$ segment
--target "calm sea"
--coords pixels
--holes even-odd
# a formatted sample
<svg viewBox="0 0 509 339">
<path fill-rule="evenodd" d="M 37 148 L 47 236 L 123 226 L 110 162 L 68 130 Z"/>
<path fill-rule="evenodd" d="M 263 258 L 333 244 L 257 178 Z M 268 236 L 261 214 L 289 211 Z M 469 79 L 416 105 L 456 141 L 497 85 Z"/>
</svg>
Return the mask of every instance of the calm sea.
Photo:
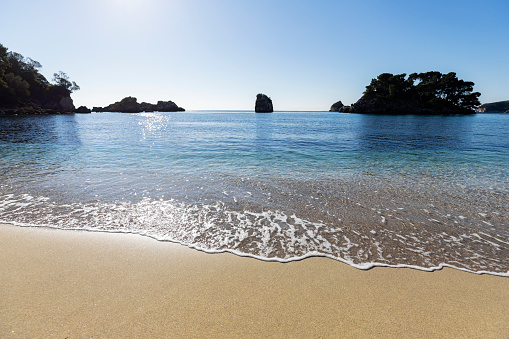
<svg viewBox="0 0 509 339">
<path fill-rule="evenodd" d="M 270 114 L 209 111 L 205 112 L 63 115 L 0 117 L 0 221 L 25 226 L 42 226 L 58 228 L 137 233 L 158 239 L 177 242 L 208 252 L 226 251 L 267 260 L 289 261 L 311 256 L 326 256 L 362 269 L 378 266 L 411 267 L 430 270 L 446 266 L 474 272 L 509 276 L 509 114 L 479 114 L 471 116 L 382 116 L 311 112 L 278 112 Z"/>
</svg>

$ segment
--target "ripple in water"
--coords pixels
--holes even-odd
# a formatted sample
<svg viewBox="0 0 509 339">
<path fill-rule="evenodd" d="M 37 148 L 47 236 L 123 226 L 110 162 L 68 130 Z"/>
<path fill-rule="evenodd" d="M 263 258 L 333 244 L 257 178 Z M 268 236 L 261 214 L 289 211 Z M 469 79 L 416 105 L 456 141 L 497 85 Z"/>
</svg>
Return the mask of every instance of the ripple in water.
<svg viewBox="0 0 509 339">
<path fill-rule="evenodd" d="M 276 113 L 268 116 L 251 113 L 209 113 L 158 113 L 20 117 L 0 117 L 0 221 L 22 225 L 113 232 L 129 232 L 180 243 L 208 252 L 226 251 L 265 260 L 290 261 L 312 256 L 326 256 L 362 269 L 378 266 L 409 267 L 430 271 L 446 266 L 473 272 L 509 276 L 509 146 L 506 135 L 509 124 L 505 115 L 482 115 L 463 117 L 392 117 L 311 113 Z"/>
<path fill-rule="evenodd" d="M 154 200 L 145 198 L 136 203 L 124 202 L 110 203 L 92 202 L 88 203 L 58 204 L 47 198 L 41 197 L 7 195 L 2 197 L 0 208 L 0 220 L 27 226 L 45 226 L 66 229 L 135 233 L 152 237 L 159 240 L 176 242 L 208 252 L 227 252 L 268 260 L 286 262 L 312 256 L 324 256 L 344 262 L 361 269 L 367 269 L 376 266 L 411 267 L 424 270 L 433 270 L 448 266 L 472 272 L 509 276 L 507 261 L 509 246 L 506 236 L 494 234 L 485 228 L 475 229 L 459 226 L 455 229 L 444 224 L 444 219 L 455 219 L 450 215 L 444 215 L 425 209 L 421 210 L 422 222 L 411 212 L 413 221 L 409 222 L 405 208 L 369 208 L 357 202 L 350 202 L 344 198 L 342 212 L 336 206 L 337 215 L 318 210 L 311 204 L 305 204 L 305 208 L 313 211 L 307 215 L 322 218 L 318 221 L 310 221 L 294 213 L 289 214 L 280 210 L 263 209 L 258 212 L 239 208 L 254 207 L 250 202 L 239 203 L 236 198 L 234 203 L 219 202 L 212 204 L 191 205 L 169 200 Z M 337 216 L 341 213 L 351 221 L 345 222 Z M 313 197 L 316 203 L 320 204 L 321 197 Z M 457 219 L 461 221 L 468 218 L 461 215 Z"/>
</svg>

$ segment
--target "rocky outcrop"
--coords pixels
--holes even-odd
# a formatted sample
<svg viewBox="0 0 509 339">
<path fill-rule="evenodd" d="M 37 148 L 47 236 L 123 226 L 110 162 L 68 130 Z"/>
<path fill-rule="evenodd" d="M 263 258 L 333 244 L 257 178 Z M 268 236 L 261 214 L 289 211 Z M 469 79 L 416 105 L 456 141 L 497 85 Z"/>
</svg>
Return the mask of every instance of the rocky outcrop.
<svg viewBox="0 0 509 339">
<path fill-rule="evenodd" d="M 171 112 L 178 111 L 182 111 L 185 110 L 177 106 L 174 102 L 170 101 L 158 101 L 156 105 L 155 106 L 155 111 L 164 112 Z"/>
<path fill-rule="evenodd" d="M 18 115 L 39 114 L 67 114 L 74 113 L 71 111 L 66 111 L 43 108 L 37 105 L 32 105 L 30 106 L 12 107 L 4 108 L 0 108 L 0 115 Z"/>
<path fill-rule="evenodd" d="M 509 113 L 509 100 L 507 101 L 503 101 L 491 103 L 487 103 L 482 105 L 477 108 L 477 111 L 481 113 Z"/>
<path fill-rule="evenodd" d="M 332 112 L 339 112 L 344 106 L 342 102 L 341 101 L 337 101 L 339 102 L 334 103 L 331 107 L 329 111 Z"/>
<path fill-rule="evenodd" d="M 266 95 L 261 93 L 257 95 L 257 97 L 255 105 L 255 112 L 258 113 L 272 113 L 273 111 L 273 107 L 272 100 Z"/>
<path fill-rule="evenodd" d="M 55 113 L 71 113 L 75 111 L 75 107 L 72 99 L 70 96 L 71 92 L 64 88 L 55 86 L 55 87 L 50 88 L 41 105 L 41 108 L 49 111 Z"/>
<path fill-rule="evenodd" d="M 41 100 L 34 102 L 29 102 L 22 104 L 1 108 L 0 114 L 5 115 L 35 114 L 56 114 L 75 113 L 75 107 L 69 91 L 64 88 L 54 86 L 49 89 L 47 93 L 43 96 Z"/>
<path fill-rule="evenodd" d="M 75 113 L 91 113 L 91 110 L 85 106 L 82 106 L 78 107 L 75 111 Z"/>
<path fill-rule="evenodd" d="M 136 97 L 127 97 L 119 101 L 105 107 L 94 107 L 93 110 L 95 112 L 119 112 L 128 113 L 151 112 L 157 111 L 162 112 L 169 112 L 186 111 L 182 108 L 177 106 L 174 102 L 170 101 L 158 101 L 157 104 L 152 104 L 144 102 L 138 103 Z"/>
</svg>

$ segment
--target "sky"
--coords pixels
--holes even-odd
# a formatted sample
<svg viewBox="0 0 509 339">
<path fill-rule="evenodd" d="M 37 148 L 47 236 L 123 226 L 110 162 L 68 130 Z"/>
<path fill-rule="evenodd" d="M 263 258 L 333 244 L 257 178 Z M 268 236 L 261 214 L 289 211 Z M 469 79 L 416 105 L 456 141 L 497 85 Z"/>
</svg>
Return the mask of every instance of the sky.
<svg viewBox="0 0 509 339">
<path fill-rule="evenodd" d="M 272 98 L 275 110 L 328 110 L 338 99 L 348 105 L 358 100 L 371 80 L 381 73 L 406 74 L 431 71 L 456 72 L 459 78 L 474 82 L 482 103 L 509 100 L 509 0 L 429 0 L 423 1 L 401 0 L 256 0 L 0 0 L 0 43 L 9 49 L 42 63 L 41 73 L 51 80 L 54 72 L 63 71 L 82 88 L 71 95 L 76 106 L 105 106 L 131 95 L 142 101 L 154 103 L 160 100 L 171 100 L 187 110 L 253 110 L 257 93 L 264 93 Z"/>
</svg>

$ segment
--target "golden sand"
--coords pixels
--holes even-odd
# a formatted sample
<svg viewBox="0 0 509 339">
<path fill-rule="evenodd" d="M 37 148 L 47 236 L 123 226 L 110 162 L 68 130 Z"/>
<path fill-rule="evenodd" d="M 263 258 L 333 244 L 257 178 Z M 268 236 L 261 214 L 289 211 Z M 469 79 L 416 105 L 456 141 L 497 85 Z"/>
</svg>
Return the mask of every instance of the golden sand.
<svg viewBox="0 0 509 339">
<path fill-rule="evenodd" d="M 448 269 L 431 273 L 408 269 L 378 268 L 362 271 L 331 259 L 313 258 L 286 264 L 265 262 L 228 254 L 207 254 L 178 245 L 134 235 L 67 231 L 0 225 L 0 338 L 46 338 L 209 337 L 364 338 L 368 337 L 407 338 L 509 338 L 509 278 L 474 274 Z"/>
</svg>

